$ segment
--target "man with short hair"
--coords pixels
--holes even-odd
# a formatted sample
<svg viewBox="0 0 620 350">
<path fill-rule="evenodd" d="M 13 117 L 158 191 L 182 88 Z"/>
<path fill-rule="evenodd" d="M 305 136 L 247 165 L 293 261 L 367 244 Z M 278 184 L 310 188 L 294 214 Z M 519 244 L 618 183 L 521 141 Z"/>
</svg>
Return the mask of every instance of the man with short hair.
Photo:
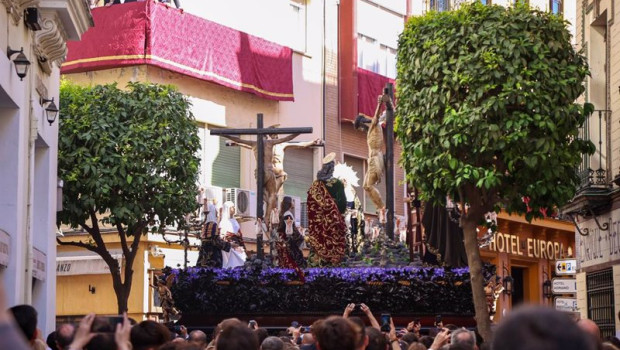
<svg viewBox="0 0 620 350">
<path fill-rule="evenodd" d="M 472 350 L 477 350 L 476 339 L 474 333 L 464 328 L 460 328 L 455 330 L 451 332 L 451 345 L 459 344 L 463 344 L 465 349 Z"/>
<path fill-rule="evenodd" d="M 201 349 L 205 349 L 207 346 L 207 337 L 205 333 L 199 330 L 195 330 L 189 333 L 189 341 L 194 343 L 198 345 Z"/>
<path fill-rule="evenodd" d="M 258 350 L 259 347 L 257 335 L 243 323 L 234 317 L 233 319 L 227 319 L 221 322 L 218 326 L 221 330 L 217 336 L 216 345 L 216 350 L 235 350 L 239 349 L 250 350 Z"/>
<path fill-rule="evenodd" d="M 592 350 L 596 349 L 595 343 L 592 338 L 579 328 L 569 316 L 550 308 L 529 306 L 531 307 L 523 307 L 511 312 L 507 317 L 502 320 L 495 333 L 492 343 L 492 350 Z"/>
<path fill-rule="evenodd" d="M 163 325 L 154 321 L 146 320 L 137 324 L 131 328 L 130 339 L 134 350 L 151 350 L 159 348 L 162 345 L 171 340 L 171 332 Z"/>
<path fill-rule="evenodd" d="M 56 332 L 56 345 L 58 350 L 65 350 L 69 348 L 69 346 L 74 339 L 75 327 L 74 325 L 68 323 L 64 323 L 59 326 Z"/>
<path fill-rule="evenodd" d="M 268 336 L 262 343 L 260 349 L 263 350 L 283 350 L 284 346 L 284 342 L 279 338 L 274 336 Z"/>
<path fill-rule="evenodd" d="M 347 319 L 337 316 L 332 316 L 326 319 L 317 321 L 312 325 L 312 334 L 316 340 L 317 348 L 321 350 L 356 350 L 356 335 L 354 327 Z"/>
<path fill-rule="evenodd" d="M 25 305 L 18 305 L 10 308 L 9 310 L 12 314 L 23 334 L 26 338 L 30 345 L 33 346 L 35 341 L 38 337 L 37 322 L 38 313 L 32 306 L 23 304 Z"/>
</svg>

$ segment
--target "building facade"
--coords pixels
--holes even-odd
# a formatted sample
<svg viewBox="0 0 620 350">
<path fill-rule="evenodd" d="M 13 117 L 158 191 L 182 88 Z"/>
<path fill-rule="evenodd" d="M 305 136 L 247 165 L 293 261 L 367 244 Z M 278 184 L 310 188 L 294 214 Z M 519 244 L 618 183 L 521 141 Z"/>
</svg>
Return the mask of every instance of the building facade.
<svg viewBox="0 0 620 350">
<path fill-rule="evenodd" d="M 57 191 L 61 186 L 56 179 L 58 122 L 53 120 L 48 121 L 48 113 L 53 113 L 51 106 L 58 106 L 59 68 L 67 52 L 66 41 L 79 40 L 81 36 L 93 23 L 87 1 L 15 0 L 2 0 L 0 4 L 0 26 L 7 29 L 0 36 L 0 149 L 0 243 L 0 280 L 6 289 L 9 305 L 32 304 L 39 313 L 39 328 L 46 334 L 55 329 L 56 274 L 53 267 L 56 263 L 56 229 Z M 22 69 L 27 60 L 29 69 L 24 73 Z"/>
<path fill-rule="evenodd" d="M 577 277 L 577 308 L 582 317 L 594 320 L 599 326 L 605 336 L 616 335 L 620 328 L 620 321 L 617 316 L 620 309 L 620 232 L 619 172 L 620 160 L 620 131 L 617 114 L 620 110 L 620 96 L 616 85 L 620 76 L 619 72 L 615 65 L 620 61 L 620 28 L 616 27 L 614 19 L 617 12 L 612 1 L 596 1 L 578 0 L 577 5 L 576 40 L 578 48 L 582 50 L 587 57 L 591 75 L 586 82 L 586 91 L 581 102 L 593 103 L 595 111 L 587 120 L 580 137 L 591 140 L 597 149 L 592 156 L 584 156 L 582 165 L 580 169 L 582 182 L 573 201 L 562 210 L 575 221 L 575 230 L 578 270 Z"/>
</svg>

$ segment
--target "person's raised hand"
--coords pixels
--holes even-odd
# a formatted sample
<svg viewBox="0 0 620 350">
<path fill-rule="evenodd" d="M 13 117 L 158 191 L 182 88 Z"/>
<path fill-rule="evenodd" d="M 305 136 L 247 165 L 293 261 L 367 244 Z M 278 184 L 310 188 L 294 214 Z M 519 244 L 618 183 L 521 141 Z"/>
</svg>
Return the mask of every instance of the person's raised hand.
<svg viewBox="0 0 620 350">
<path fill-rule="evenodd" d="M 360 305 L 361 310 L 366 314 L 367 314 L 371 313 L 370 309 L 366 304 L 362 303 Z"/>
<path fill-rule="evenodd" d="M 438 350 L 443 346 L 449 342 L 450 338 L 450 330 L 446 328 L 445 328 L 436 335 L 434 340 L 429 350 Z"/>
<path fill-rule="evenodd" d="M 354 310 L 355 306 L 355 304 L 353 303 L 349 303 L 345 308 L 343 315 L 344 318 L 348 317 L 353 310 Z"/>
<path fill-rule="evenodd" d="M 92 324 L 95 318 L 95 313 L 89 313 L 81 320 L 75 332 L 74 338 L 69 348 L 72 349 L 81 349 L 85 347 L 96 334 L 91 332 Z"/>
<path fill-rule="evenodd" d="M 132 350 L 132 346 L 130 341 L 130 337 L 131 325 L 128 318 L 126 313 L 123 313 L 123 324 L 117 324 L 114 337 L 117 345 L 117 350 Z"/>
<path fill-rule="evenodd" d="M 413 321 L 411 322 L 409 322 L 406 328 L 407 331 L 409 332 L 413 332 L 415 328 L 415 322 Z"/>
</svg>

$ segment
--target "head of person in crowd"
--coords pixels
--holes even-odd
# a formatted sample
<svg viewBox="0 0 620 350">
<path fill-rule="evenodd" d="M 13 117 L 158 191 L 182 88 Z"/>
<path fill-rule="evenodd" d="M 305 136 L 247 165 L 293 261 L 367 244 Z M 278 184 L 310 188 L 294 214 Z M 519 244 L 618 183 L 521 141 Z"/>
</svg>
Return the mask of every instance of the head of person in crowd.
<svg viewBox="0 0 620 350">
<path fill-rule="evenodd" d="M 352 324 L 355 332 L 356 338 L 356 350 L 364 350 L 368 344 L 368 337 L 365 331 L 365 325 L 362 319 L 358 317 L 355 316 L 347 318 Z"/>
<path fill-rule="evenodd" d="M 64 323 L 59 326 L 56 332 L 55 342 L 58 350 L 64 350 L 68 349 L 70 345 L 74 338 L 75 328 L 74 324 Z"/>
<path fill-rule="evenodd" d="M 217 337 L 216 344 L 216 350 L 235 350 L 240 349 L 251 350 L 255 350 L 259 349 L 258 337 L 256 335 L 253 330 L 249 329 L 246 324 L 235 318 L 233 319 L 226 319 L 219 324 L 220 329 L 221 329 Z"/>
<path fill-rule="evenodd" d="M 425 346 L 427 348 L 428 348 L 433 344 L 434 338 L 430 336 L 422 336 L 419 340 L 419 342 Z"/>
<path fill-rule="evenodd" d="M 620 348 L 620 339 L 614 336 L 609 336 L 604 338 L 604 342 L 608 342 L 619 348 Z"/>
<path fill-rule="evenodd" d="M 601 341 L 601 334 L 600 329 L 597 324 L 593 321 L 589 319 L 580 319 L 577 323 L 580 329 L 592 336 L 592 337 L 598 341 Z"/>
<path fill-rule="evenodd" d="M 310 345 L 315 343 L 315 340 L 312 334 L 313 333 L 304 333 L 302 337 L 301 344 L 304 345 Z"/>
<path fill-rule="evenodd" d="M 602 345 L 601 349 L 604 350 L 620 350 L 619 348 L 614 345 L 610 342 L 603 342 Z"/>
<path fill-rule="evenodd" d="M 32 345 L 34 341 L 38 336 L 37 325 L 37 321 L 38 315 L 36 310 L 32 306 L 28 305 L 17 305 L 9 309 L 23 334 Z"/>
<path fill-rule="evenodd" d="M 472 350 L 477 350 L 478 348 L 476 344 L 476 338 L 475 333 L 464 328 L 458 328 L 451 332 L 451 339 L 450 343 L 454 345 L 456 344 L 460 344 L 464 345 L 465 349 Z"/>
<path fill-rule="evenodd" d="M 134 350 L 149 350 L 156 349 L 171 340 L 171 332 L 163 325 L 151 320 L 146 320 L 137 324 L 131 328 L 130 338 Z"/>
<path fill-rule="evenodd" d="M 261 344 L 260 349 L 263 350 L 283 350 L 284 346 L 284 345 L 283 341 L 279 338 L 274 336 L 267 336 Z"/>
<path fill-rule="evenodd" d="M 117 345 L 114 337 L 114 333 L 105 331 L 105 333 L 99 333 L 91 339 L 88 343 L 84 348 L 86 350 L 103 350 L 116 349 Z"/>
<path fill-rule="evenodd" d="M 56 337 L 57 331 L 54 331 L 47 335 L 46 342 L 47 346 L 52 350 L 59 350 L 59 349 L 56 343 Z"/>
<path fill-rule="evenodd" d="M 407 343 L 411 345 L 411 344 L 419 342 L 419 338 L 412 332 L 407 332 L 402 336 L 402 340 Z"/>
<path fill-rule="evenodd" d="M 368 338 L 368 344 L 365 350 L 385 350 L 388 345 L 387 339 L 383 333 L 379 330 L 375 328 L 371 327 L 366 327 L 365 331 Z M 432 344 L 432 339 L 431 342 Z"/>
<path fill-rule="evenodd" d="M 407 349 L 408 350 L 427 350 L 427 346 L 426 348 L 422 343 L 416 342 L 412 343 L 411 343 Z"/>
<path fill-rule="evenodd" d="M 267 329 L 263 328 L 256 328 L 258 329 L 254 329 L 254 331 L 258 339 L 259 344 L 263 344 L 262 343 L 269 335 Z"/>
<path fill-rule="evenodd" d="M 201 350 L 206 348 L 207 344 L 207 338 L 206 334 L 202 331 L 198 330 L 195 330 L 189 333 L 189 341 L 196 344 L 200 347 Z"/>
<path fill-rule="evenodd" d="M 356 333 L 353 324 L 346 319 L 338 316 L 331 316 L 326 319 L 316 321 L 312 326 L 312 333 L 318 348 L 322 350 L 355 350 L 357 341 Z"/>
<path fill-rule="evenodd" d="M 175 341 L 173 340 L 159 347 L 157 350 L 204 350 L 197 344 L 192 342 L 180 341 Z"/>
<path fill-rule="evenodd" d="M 569 316 L 558 311 L 549 308 L 528 306 L 520 308 L 510 313 L 498 326 L 494 335 L 492 346 L 492 350 L 596 350 L 596 345 L 592 338 L 579 328 Z"/>
</svg>

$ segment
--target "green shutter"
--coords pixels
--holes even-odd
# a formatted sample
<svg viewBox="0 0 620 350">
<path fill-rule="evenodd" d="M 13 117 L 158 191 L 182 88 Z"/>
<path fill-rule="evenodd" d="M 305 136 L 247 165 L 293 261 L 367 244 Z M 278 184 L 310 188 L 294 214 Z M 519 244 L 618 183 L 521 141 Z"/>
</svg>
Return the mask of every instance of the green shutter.
<svg viewBox="0 0 620 350">
<path fill-rule="evenodd" d="M 240 188 L 240 146 L 226 146 L 226 139 L 223 137 L 219 137 L 219 151 L 213 163 L 211 181 L 213 186 L 217 186 L 225 188 Z"/>
<path fill-rule="evenodd" d="M 307 192 L 311 185 L 314 177 L 313 170 L 313 149 L 309 148 L 289 148 L 285 151 L 284 162 L 284 171 L 288 174 L 287 179 L 283 186 L 284 194 L 291 196 L 295 196 L 300 197 L 302 202 L 305 202 L 307 197 Z"/>
</svg>

